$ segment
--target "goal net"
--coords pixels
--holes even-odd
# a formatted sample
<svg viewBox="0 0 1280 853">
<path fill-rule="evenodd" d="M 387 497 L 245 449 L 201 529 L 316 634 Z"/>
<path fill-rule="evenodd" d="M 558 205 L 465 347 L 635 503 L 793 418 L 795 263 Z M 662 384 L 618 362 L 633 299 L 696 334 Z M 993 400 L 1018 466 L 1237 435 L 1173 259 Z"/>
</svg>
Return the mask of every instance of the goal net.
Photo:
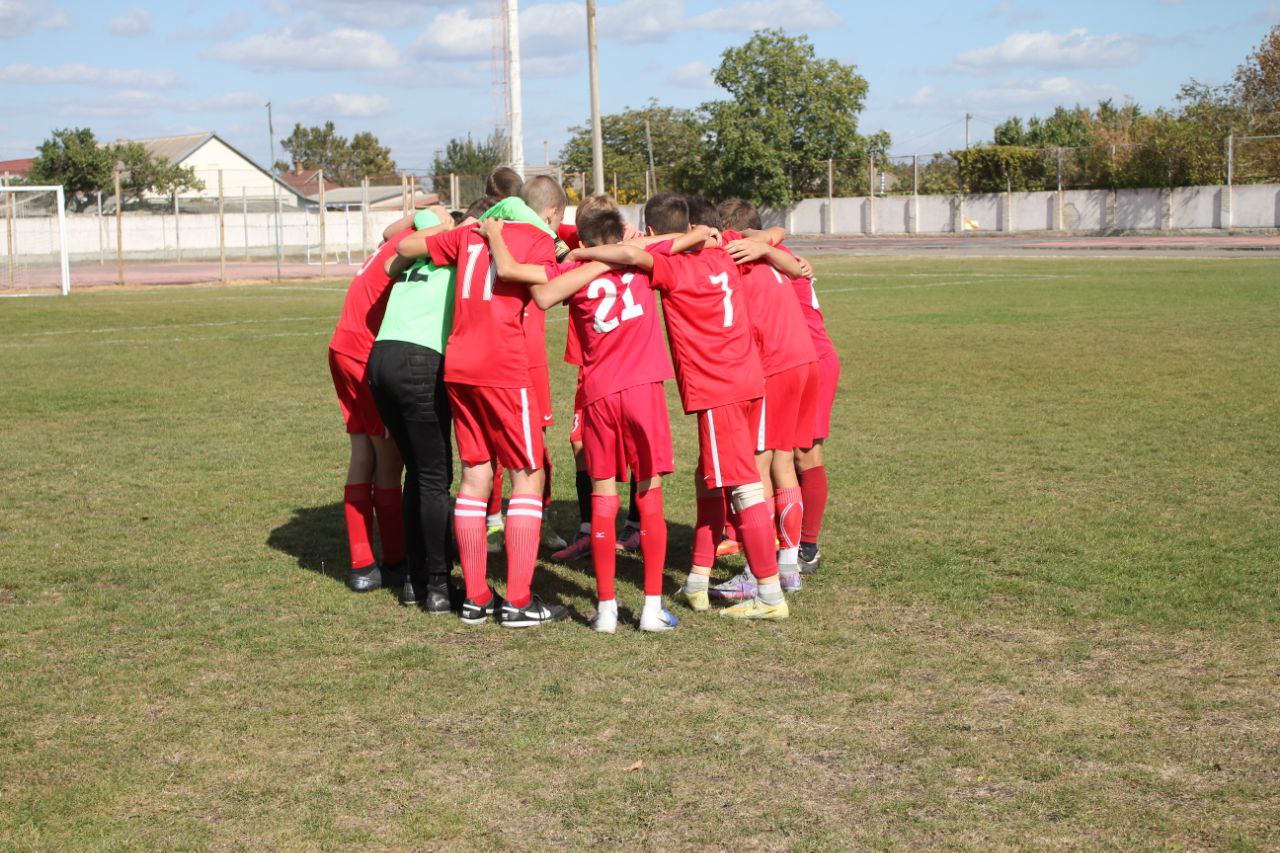
<svg viewBox="0 0 1280 853">
<path fill-rule="evenodd" d="M 0 296 L 70 293 L 70 284 L 67 241 L 67 227 L 63 188 L 59 186 L 0 186 L 0 252 Z"/>
</svg>

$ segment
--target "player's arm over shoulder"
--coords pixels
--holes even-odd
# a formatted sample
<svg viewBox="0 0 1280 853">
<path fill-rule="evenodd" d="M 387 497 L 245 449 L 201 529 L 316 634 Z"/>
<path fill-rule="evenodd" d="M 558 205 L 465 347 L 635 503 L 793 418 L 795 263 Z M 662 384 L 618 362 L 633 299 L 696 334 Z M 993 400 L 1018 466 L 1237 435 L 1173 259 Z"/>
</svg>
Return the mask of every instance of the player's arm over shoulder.
<svg viewBox="0 0 1280 853">
<path fill-rule="evenodd" d="M 518 263 L 512 254 L 503 236 L 503 220 L 495 218 L 480 220 L 479 227 L 481 235 L 488 241 L 496 276 L 505 281 L 531 285 L 547 283 L 547 275 L 543 265 Z"/>
<path fill-rule="evenodd" d="M 545 283 L 530 285 L 530 293 L 538 307 L 545 310 L 565 300 L 597 278 L 608 273 L 612 267 L 600 262 L 588 262 L 566 270 Z"/>
<path fill-rule="evenodd" d="M 580 261 L 596 261 L 606 264 L 615 269 L 619 268 L 634 267 L 649 273 L 653 268 L 653 256 L 645 249 L 638 246 L 614 243 L 607 245 L 580 248 L 572 252 L 569 259 Z"/>
</svg>

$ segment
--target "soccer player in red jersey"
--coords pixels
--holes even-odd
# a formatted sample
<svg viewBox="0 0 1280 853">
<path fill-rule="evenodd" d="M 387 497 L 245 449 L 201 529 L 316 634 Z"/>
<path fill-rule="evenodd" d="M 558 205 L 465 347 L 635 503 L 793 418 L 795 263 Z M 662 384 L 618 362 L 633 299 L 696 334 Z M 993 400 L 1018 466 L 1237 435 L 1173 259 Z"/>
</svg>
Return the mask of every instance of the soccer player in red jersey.
<svg viewBox="0 0 1280 853">
<path fill-rule="evenodd" d="M 564 606 L 545 603 L 531 591 L 542 518 L 542 448 L 541 411 L 532 385 L 522 316 L 530 298 L 527 286 L 497 277 L 487 245 L 477 229 L 462 228 L 430 238 L 426 246 L 437 265 L 455 265 L 459 271 L 444 377 L 452 407 L 462 478 L 455 507 L 455 530 L 467 592 L 460 617 L 465 624 L 480 624 L 496 613 L 503 627 L 524 628 L 562 619 L 568 614 Z M 512 474 L 513 492 L 508 509 L 505 537 L 508 571 L 506 601 L 500 602 L 487 581 L 486 510 L 496 461 Z M 512 254 L 523 263 L 548 264 L 555 262 L 554 242 L 546 232 L 530 224 L 510 223 L 505 237 Z M 551 178 L 539 177 L 524 183 L 520 196 L 553 230 L 561 221 L 566 201 L 562 187 Z"/>
<path fill-rule="evenodd" d="M 385 242 L 363 263 L 349 285 L 339 319 L 329 344 L 328 362 L 351 444 L 347 479 L 344 491 L 344 506 L 351 566 L 346 582 L 350 589 L 361 592 L 404 583 L 405 553 L 400 476 L 404 464 L 380 417 L 366 379 L 367 362 L 385 311 L 393 278 L 388 269 L 401 240 L 414 233 L 414 214 L 390 224 L 384 233 Z M 383 549 L 381 567 L 373 556 L 371 542 L 375 513 Z"/>
<path fill-rule="evenodd" d="M 673 451 L 663 383 L 673 375 L 663 341 L 656 300 L 645 275 L 633 272 L 616 272 L 601 264 L 568 263 L 544 268 L 516 265 L 502 242 L 501 224 L 483 226 L 501 275 L 529 282 L 537 306 L 544 310 L 569 298 L 570 323 L 581 349 L 581 378 L 578 397 L 586 469 L 592 482 L 590 542 L 598 589 L 598 610 L 590 625 L 598 632 L 615 633 L 617 624 L 615 523 L 619 504 L 616 481 L 630 471 L 639 483 L 640 537 L 644 568 L 645 603 L 639 620 L 641 631 L 667 631 L 677 627 L 677 619 L 663 606 L 661 593 L 667 534 L 660 479 L 673 470 Z M 577 216 L 582 246 L 616 243 L 623 238 L 625 223 L 616 207 L 595 205 Z"/>
<path fill-rule="evenodd" d="M 803 314 L 795 299 L 790 278 L 802 275 L 800 264 L 789 252 L 771 245 L 767 240 L 744 239 L 742 231 L 758 235 L 764 230 L 757 209 L 747 201 L 732 198 L 719 205 L 718 213 L 729 253 L 739 264 L 748 294 L 749 313 L 760 349 L 766 380 L 764 412 L 757 448 L 762 477 L 774 502 L 780 579 L 785 592 L 795 592 L 802 587 L 798 559 L 802 523 L 803 503 L 794 460 L 795 450 L 812 446 L 819 377 L 816 354 Z M 732 601 L 755 594 L 749 568 L 743 575 L 715 588 Z"/>
<path fill-rule="evenodd" d="M 688 232 L 671 243 L 656 243 L 643 250 L 636 246 L 605 246 L 577 250 L 570 258 L 602 261 L 619 268 L 635 268 L 650 274 L 652 285 L 662 296 L 665 321 L 683 408 L 697 417 L 699 429 L 698 510 L 694 538 L 693 567 L 682 591 L 692 609 L 709 610 L 708 589 L 714 550 L 713 531 L 724 527 L 723 489 L 729 489 L 739 518 L 746 552 L 758 580 L 757 596 L 721 611 L 724 616 L 747 619 L 784 619 L 790 613 L 777 576 L 774 534 L 753 452 L 765 382 L 746 312 L 746 302 L 736 265 L 724 250 L 707 243 L 713 232 L 706 228 L 689 229 L 689 205 L 683 196 L 665 192 L 651 198 L 645 207 L 645 223 L 651 233 Z"/>
</svg>

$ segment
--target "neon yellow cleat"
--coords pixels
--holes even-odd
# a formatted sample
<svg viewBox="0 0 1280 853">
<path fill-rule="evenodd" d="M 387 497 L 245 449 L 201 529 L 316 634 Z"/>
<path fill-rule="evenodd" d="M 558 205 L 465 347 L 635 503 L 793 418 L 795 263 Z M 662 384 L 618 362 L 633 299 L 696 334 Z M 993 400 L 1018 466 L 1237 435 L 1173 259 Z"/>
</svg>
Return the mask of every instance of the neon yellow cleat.
<svg viewBox="0 0 1280 853">
<path fill-rule="evenodd" d="M 707 612 L 710 608 L 709 593 L 705 590 L 694 592 L 689 592 L 686 588 L 682 587 L 680 593 L 692 610 L 696 612 Z"/>
<path fill-rule="evenodd" d="M 776 605 L 765 603 L 758 596 L 720 611 L 722 616 L 744 620 L 770 620 L 775 621 L 789 618 L 789 608 L 785 599 Z"/>
</svg>

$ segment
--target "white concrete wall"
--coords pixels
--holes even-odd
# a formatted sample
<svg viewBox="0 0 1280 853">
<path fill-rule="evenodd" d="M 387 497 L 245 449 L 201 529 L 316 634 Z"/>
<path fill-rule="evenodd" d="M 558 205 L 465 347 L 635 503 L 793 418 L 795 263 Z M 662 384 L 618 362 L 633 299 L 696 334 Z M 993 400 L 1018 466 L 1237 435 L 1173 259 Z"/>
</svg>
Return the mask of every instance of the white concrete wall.
<svg viewBox="0 0 1280 853">
<path fill-rule="evenodd" d="M 182 258 L 190 260 L 218 258 L 219 239 L 217 214 L 147 215 L 125 213 L 122 224 L 125 259 L 158 260 Z M 225 244 L 228 258 L 261 257 L 275 253 L 275 216 L 268 212 L 235 213 L 225 214 Z M 72 261 L 95 260 L 104 255 L 114 257 L 116 250 L 116 221 L 110 216 L 67 214 L 67 240 Z M 287 256 L 304 257 L 310 247 L 313 259 L 319 260 L 319 211 L 285 211 L 280 218 L 281 244 Z M 326 216 L 326 244 L 330 257 L 360 256 L 363 252 L 362 219 L 358 210 L 344 217 L 343 211 L 329 211 Z M 57 250 L 55 217 L 22 218 L 14 222 L 18 256 L 34 256 Z M 370 212 L 367 219 L 369 250 L 379 244 L 383 228 L 400 218 L 400 210 Z M 6 252 L 4 240 L 0 242 L 0 257 Z"/>
<path fill-rule="evenodd" d="M 1054 216 L 1057 199 L 1057 192 L 1028 192 L 1012 194 L 1012 213 L 1013 231 L 1040 231 L 1053 230 L 1055 226 Z"/>
<path fill-rule="evenodd" d="M 1063 229 L 1069 231 L 1099 231 L 1108 227 L 1107 218 L 1108 201 L 1110 193 L 1104 190 L 1068 190 L 1063 192 Z"/>
<path fill-rule="evenodd" d="M 1176 189 L 1172 192 L 1170 207 L 1170 227 L 1176 229 L 1192 229 L 1206 226 L 1198 224 L 1205 222 L 1211 223 L 1208 227 L 1220 228 L 1222 226 L 1221 207 L 1222 196 L 1226 191 L 1226 187 L 1189 187 Z"/>
<path fill-rule="evenodd" d="M 1232 226 L 1236 228 L 1280 228 L 1280 185 L 1244 185 L 1233 187 L 1232 204 L 1233 209 Z"/>
</svg>

